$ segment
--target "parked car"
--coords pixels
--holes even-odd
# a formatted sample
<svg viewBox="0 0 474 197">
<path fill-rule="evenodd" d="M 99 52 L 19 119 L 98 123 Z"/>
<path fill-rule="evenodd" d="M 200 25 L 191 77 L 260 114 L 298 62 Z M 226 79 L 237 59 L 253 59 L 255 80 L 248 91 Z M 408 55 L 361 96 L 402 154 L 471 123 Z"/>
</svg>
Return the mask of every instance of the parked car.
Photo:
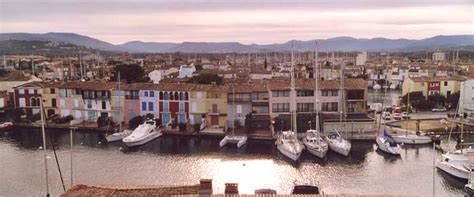
<svg viewBox="0 0 474 197">
<path fill-rule="evenodd" d="M 387 120 L 391 120 L 391 116 L 390 112 L 383 112 L 382 115 L 382 119 Z"/>
<path fill-rule="evenodd" d="M 409 116 L 408 112 L 402 112 L 401 117 L 402 115 L 402 119 L 411 119 L 410 114 Z"/>
<path fill-rule="evenodd" d="M 444 112 L 448 110 L 446 108 L 442 106 L 438 106 L 438 107 L 432 109 L 432 112 Z"/>
<path fill-rule="evenodd" d="M 392 116 L 393 119 L 396 120 L 401 120 L 402 118 L 402 117 L 401 113 L 393 113 Z"/>
</svg>

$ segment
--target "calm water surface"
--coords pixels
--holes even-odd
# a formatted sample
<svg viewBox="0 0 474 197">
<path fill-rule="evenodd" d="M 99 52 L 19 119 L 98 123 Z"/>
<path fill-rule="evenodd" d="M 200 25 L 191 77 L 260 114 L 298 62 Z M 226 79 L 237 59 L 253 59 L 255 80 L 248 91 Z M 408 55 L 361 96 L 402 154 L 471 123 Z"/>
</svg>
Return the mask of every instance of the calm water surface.
<svg viewBox="0 0 474 197">
<path fill-rule="evenodd" d="M 440 153 L 432 150 L 432 146 L 405 146 L 402 155 L 398 157 L 390 156 L 376 151 L 376 146 L 371 142 L 361 142 L 353 143 L 351 155 L 346 158 L 330 152 L 324 160 L 318 159 L 306 153 L 302 155 L 301 161 L 297 163 L 291 162 L 283 157 L 270 141 L 251 141 L 241 149 L 230 147 L 219 149 L 219 139 L 207 138 L 198 139 L 164 136 L 141 147 L 120 151 L 121 143 L 97 143 L 104 140 L 103 136 L 93 133 L 77 132 L 74 136 L 74 184 L 92 184 L 175 185 L 197 184 L 200 178 L 213 178 L 214 193 L 223 193 L 226 181 L 239 183 L 240 193 L 252 194 L 255 189 L 268 188 L 274 189 L 283 194 L 290 193 L 294 184 L 309 184 L 318 186 L 327 194 L 393 194 L 432 195 L 433 187 L 433 156 L 439 157 Z M 28 196 L 44 194 L 45 189 L 43 157 L 43 152 L 38 149 L 41 144 L 41 135 L 39 130 L 31 131 L 16 130 L 6 134 L 0 133 L 0 175 L 0 196 Z M 70 188 L 69 132 L 50 131 L 48 134 L 57 146 L 57 152 L 66 187 Z M 434 186 L 436 196 L 464 196 L 464 182 L 452 178 L 437 169 L 434 173 Z M 51 194 L 56 195 L 63 191 L 53 152 L 48 151 L 48 162 Z"/>
</svg>

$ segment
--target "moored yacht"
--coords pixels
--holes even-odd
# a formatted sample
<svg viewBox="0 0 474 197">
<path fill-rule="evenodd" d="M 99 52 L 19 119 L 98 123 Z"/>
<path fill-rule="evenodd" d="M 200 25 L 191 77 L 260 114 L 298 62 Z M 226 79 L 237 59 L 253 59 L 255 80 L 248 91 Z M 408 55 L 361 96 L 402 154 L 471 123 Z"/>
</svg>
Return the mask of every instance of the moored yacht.
<svg viewBox="0 0 474 197">
<path fill-rule="evenodd" d="M 350 152 L 351 148 L 351 142 L 348 142 L 350 141 L 344 139 L 336 129 L 335 132 L 336 133 L 332 133 L 327 136 L 326 139 L 328 143 L 330 149 L 335 152 L 341 154 L 345 156 L 348 156 Z"/>
<path fill-rule="evenodd" d="M 306 135 L 303 139 L 303 144 L 304 144 L 307 151 L 312 154 L 320 158 L 323 158 L 326 154 L 328 150 L 328 145 L 321 136 L 319 132 L 320 131 L 310 129 L 306 131 Z"/>
<path fill-rule="evenodd" d="M 396 143 L 391 135 L 387 133 L 388 132 L 384 130 L 384 136 L 380 136 L 376 138 L 376 142 L 378 146 L 379 149 L 384 152 L 395 155 L 400 155 L 401 149 L 400 145 Z"/>
<path fill-rule="evenodd" d="M 276 142 L 277 149 L 284 155 L 294 161 L 298 160 L 298 159 L 302 153 L 304 147 L 301 143 L 297 138 L 296 133 L 292 131 L 282 131 Z"/>
<path fill-rule="evenodd" d="M 443 154 L 441 160 L 436 162 L 436 167 L 441 170 L 453 176 L 461 179 L 468 180 L 470 175 L 470 163 L 468 157 L 461 153 L 445 153 L 447 154 Z"/>
<path fill-rule="evenodd" d="M 393 136 L 393 140 L 394 139 L 396 143 L 411 144 L 427 144 L 432 142 L 432 138 L 430 136 L 413 134 L 408 134 L 404 135 L 397 135 Z"/>
<path fill-rule="evenodd" d="M 122 140 L 125 144 L 126 145 L 130 147 L 135 146 L 142 145 L 161 136 L 162 135 L 161 131 L 157 129 L 156 122 L 153 120 L 147 120 L 142 124 L 137 127 L 132 133 L 132 134 L 126 137 Z"/>
</svg>

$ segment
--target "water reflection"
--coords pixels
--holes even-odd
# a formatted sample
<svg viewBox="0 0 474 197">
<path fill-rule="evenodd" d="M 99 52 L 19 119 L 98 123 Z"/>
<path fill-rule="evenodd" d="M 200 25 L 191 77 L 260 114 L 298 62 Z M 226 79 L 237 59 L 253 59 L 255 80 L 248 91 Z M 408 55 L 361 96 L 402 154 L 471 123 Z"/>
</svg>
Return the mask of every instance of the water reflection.
<svg viewBox="0 0 474 197">
<path fill-rule="evenodd" d="M 330 151 L 323 160 L 304 152 L 299 162 L 291 162 L 278 152 L 272 141 L 250 140 L 248 144 L 240 149 L 230 146 L 219 148 L 219 140 L 211 137 L 196 138 L 188 137 L 183 138 L 164 136 L 145 145 L 120 151 L 122 143 L 105 143 L 103 136 L 94 133 L 76 132 L 74 136 L 75 152 L 75 183 L 92 184 L 159 184 L 163 185 L 194 184 L 201 178 L 212 178 L 214 183 L 214 191 L 220 193 L 224 192 L 224 182 L 237 182 L 242 193 L 253 193 L 254 189 L 271 188 L 283 194 L 290 192 L 294 184 L 310 184 L 320 186 L 325 193 L 334 194 L 389 194 L 412 195 L 431 195 L 433 186 L 433 154 L 439 157 L 439 151 L 434 152 L 431 145 L 422 146 L 404 145 L 402 154 L 398 157 L 379 152 L 373 142 L 354 142 L 352 151 L 347 158 Z M 10 168 L 0 168 L 0 173 L 5 179 L 0 180 L 0 196 L 19 193 L 26 195 L 34 195 L 43 190 L 42 152 L 37 150 L 42 144 L 40 130 L 18 130 L 1 136 L 0 141 L 1 166 L 10 166 Z M 47 133 L 51 138 L 47 140 L 50 147 L 52 141 L 58 148 L 58 156 L 66 181 L 69 172 L 69 133 L 52 130 Z M 464 183 L 435 170 L 435 188 L 437 196 L 462 196 Z M 49 159 L 51 186 L 54 194 L 60 194 L 61 188 L 55 164 Z M 23 189 L 18 188 L 19 185 L 27 187 Z M 49 157 L 54 157 L 50 152 Z"/>
</svg>

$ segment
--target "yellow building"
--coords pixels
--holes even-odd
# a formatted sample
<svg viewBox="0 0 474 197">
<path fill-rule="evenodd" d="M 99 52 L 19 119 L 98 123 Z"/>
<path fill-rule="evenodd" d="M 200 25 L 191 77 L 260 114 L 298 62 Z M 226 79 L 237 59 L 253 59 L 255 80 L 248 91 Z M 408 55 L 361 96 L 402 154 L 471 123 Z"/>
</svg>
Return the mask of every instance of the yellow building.
<svg viewBox="0 0 474 197">
<path fill-rule="evenodd" d="M 466 80 L 466 78 L 462 76 L 449 77 L 445 76 L 437 76 L 435 77 L 411 77 L 405 80 L 403 84 L 402 91 L 402 95 L 406 95 L 409 92 L 422 92 L 426 99 L 430 95 L 439 94 L 443 96 L 447 97 L 452 94 L 460 91 L 460 86 L 462 82 Z"/>
<path fill-rule="evenodd" d="M 221 128 L 226 127 L 227 115 L 227 99 L 228 87 L 225 85 L 209 85 L 195 84 L 190 92 L 190 107 L 189 111 L 190 115 L 190 123 L 194 125 L 195 124 L 201 124 L 204 120 L 206 123 L 206 127 Z"/>
<path fill-rule="evenodd" d="M 58 101 L 58 88 L 60 84 L 59 82 L 41 82 L 43 88 L 42 91 L 42 97 L 44 102 L 43 104 L 46 115 L 49 117 L 55 114 L 59 114 Z"/>
</svg>

